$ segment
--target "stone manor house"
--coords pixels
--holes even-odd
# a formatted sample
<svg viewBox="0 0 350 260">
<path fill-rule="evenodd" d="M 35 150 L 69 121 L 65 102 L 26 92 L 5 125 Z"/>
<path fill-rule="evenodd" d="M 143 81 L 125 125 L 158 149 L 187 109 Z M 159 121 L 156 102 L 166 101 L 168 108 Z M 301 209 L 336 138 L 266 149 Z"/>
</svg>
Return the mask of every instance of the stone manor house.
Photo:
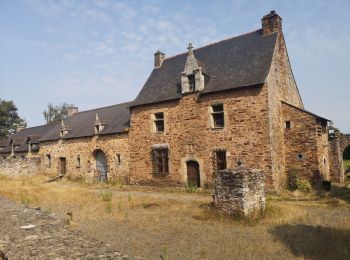
<svg viewBox="0 0 350 260">
<path fill-rule="evenodd" d="M 214 174 L 219 170 L 234 167 L 239 164 L 264 170 L 268 189 L 281 189 L 285 184 L 288 171 L 297 169 L 304 178 L 312 180 L 319 179 L 343 181 L 342 163 L 340 140 L 342 134 L 330 125 L 329 120 L 305 110 L 292 71 L 282 30 L 282 20 L 278 14 L 272 11 L 262 18 L 262 28 L 252 32 L 194 49 L 190 43 L 186 52 L 168 58 L 158 50 L 154 55 L 154 68 L 136 99 L 131 102 L 80 112 L 75 107 L 69 108 L 69 116 L 59 124 L 53 124 L 23 129 L 6 140 L 0 141 L 0 153 L 4 158 L 10 156 L 39 157 L 42 170 L 53 175 L 62 174 L 71 178 L 107 180 L 121 180 L 135 184 L 180 185 L 188 184 L 211 188 Z"/>
</svg>

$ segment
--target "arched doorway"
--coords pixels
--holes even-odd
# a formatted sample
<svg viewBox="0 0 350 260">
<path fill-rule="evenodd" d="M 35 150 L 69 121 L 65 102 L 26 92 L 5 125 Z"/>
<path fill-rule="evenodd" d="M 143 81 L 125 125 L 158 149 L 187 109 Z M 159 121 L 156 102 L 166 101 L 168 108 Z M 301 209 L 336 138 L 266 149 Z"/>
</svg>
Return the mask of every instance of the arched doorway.
<svg viewBox="0 0 350 260">
<path fill-rule="evenodd" d="M 187 177 L 188 185 L 191 186 L 196 187 L 200 187 L 200 177 L 199 164 L 195 161 L 188 161 L 187 163 L 186 161 L 187 169 Z"/>
<path fill-rule="evenodd" d="M 343 165 L 345 174 L 350 174 L 350 145 L 349 145 L 344 149 L 343 156 Z"/>
<path fill-rule="evenodd" d="M 96 164 L 96 170 L 98 175 L 97 177 L 99 181 L 107 181 L 107 161 L 105 153 L 101 150 L 98 150 L 94 152 L 94 153 Z"/>
</svg>

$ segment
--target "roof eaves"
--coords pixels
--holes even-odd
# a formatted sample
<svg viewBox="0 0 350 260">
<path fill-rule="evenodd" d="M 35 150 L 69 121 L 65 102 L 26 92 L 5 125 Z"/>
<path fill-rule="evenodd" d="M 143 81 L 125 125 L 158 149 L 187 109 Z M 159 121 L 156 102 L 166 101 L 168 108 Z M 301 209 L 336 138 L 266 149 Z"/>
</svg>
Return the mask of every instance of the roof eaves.
<svg viewBox="0 0 350 260">
<path fill-rule="evenodd" d="M 317 115 L 311 112 L 301 108 L 297 107 L 286 102 L 281 100 L 282 103 L 294 108 L 302 112 L 306 113 L 315 117 L 319 119 L 321 119 L 326 121 L 331 122 L 331 120 L 325 118 Z"/>
</svg>

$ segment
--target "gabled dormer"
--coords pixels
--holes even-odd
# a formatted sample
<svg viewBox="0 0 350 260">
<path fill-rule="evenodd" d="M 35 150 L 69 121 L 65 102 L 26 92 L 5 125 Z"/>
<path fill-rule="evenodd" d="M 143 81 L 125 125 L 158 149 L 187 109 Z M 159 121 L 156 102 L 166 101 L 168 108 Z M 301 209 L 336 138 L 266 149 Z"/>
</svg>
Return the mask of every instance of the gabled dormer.
<svg viewBox="0 0 350 260">
<path fill-rule="evenodd" d="M 94 127 L 94 131 L 96 135 L 97 135 L 102 132 L 106 124 L 101 122 L 97 113 L 96 112 Z"/>
<path fill-rule="evenodd" d="M 204 76 L 202 71 L 202 67 L 198 66 L 198 61 L 195 57 L 193 50 L 193 47 L 191 43 L 189 43 L 188 50 L 188 54 L 184 70 L 181 74 L 181 86 L 182 94 L 187 93 L 198 91 L 200 91 L 204 89 Z"/>
<path fill-rule="evenodd" d="M 67 126 L 65 125 L 63 120 L 62 119 L 60 130 L 60 138 L 63 138 L 67 133 L 68 135 L 68 133 L 71 129 Z"/>
</svg>

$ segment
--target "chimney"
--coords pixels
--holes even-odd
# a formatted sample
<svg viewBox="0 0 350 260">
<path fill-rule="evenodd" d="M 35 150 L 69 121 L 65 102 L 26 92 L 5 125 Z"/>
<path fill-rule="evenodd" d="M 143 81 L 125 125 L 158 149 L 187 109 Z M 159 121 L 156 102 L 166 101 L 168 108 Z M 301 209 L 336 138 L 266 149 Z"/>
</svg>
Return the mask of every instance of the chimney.
<svg viewBox="0 0 350 260">
<path fill-rule="evenodd" d="M 277 32 L 282 33 L 282 19 L 273 9 L 269 14 L 265 15 L 262 19 L 262 25 L 263 35 L 265 35 L 273 32 Z"/>
<path fill-rule="evenodd" d="M 154 54 L 154 68 L 160 68 L 165 58 L 165 54 L 163 53 L 159 50 Z"/>
<path fill-rule="evenodd" d="M 73 114 L 78 113 L 78 107 L 75 107 L 71 106 L 73 107 L 68 107 L 68 117 L 72 116 Z"/>
</svg>

